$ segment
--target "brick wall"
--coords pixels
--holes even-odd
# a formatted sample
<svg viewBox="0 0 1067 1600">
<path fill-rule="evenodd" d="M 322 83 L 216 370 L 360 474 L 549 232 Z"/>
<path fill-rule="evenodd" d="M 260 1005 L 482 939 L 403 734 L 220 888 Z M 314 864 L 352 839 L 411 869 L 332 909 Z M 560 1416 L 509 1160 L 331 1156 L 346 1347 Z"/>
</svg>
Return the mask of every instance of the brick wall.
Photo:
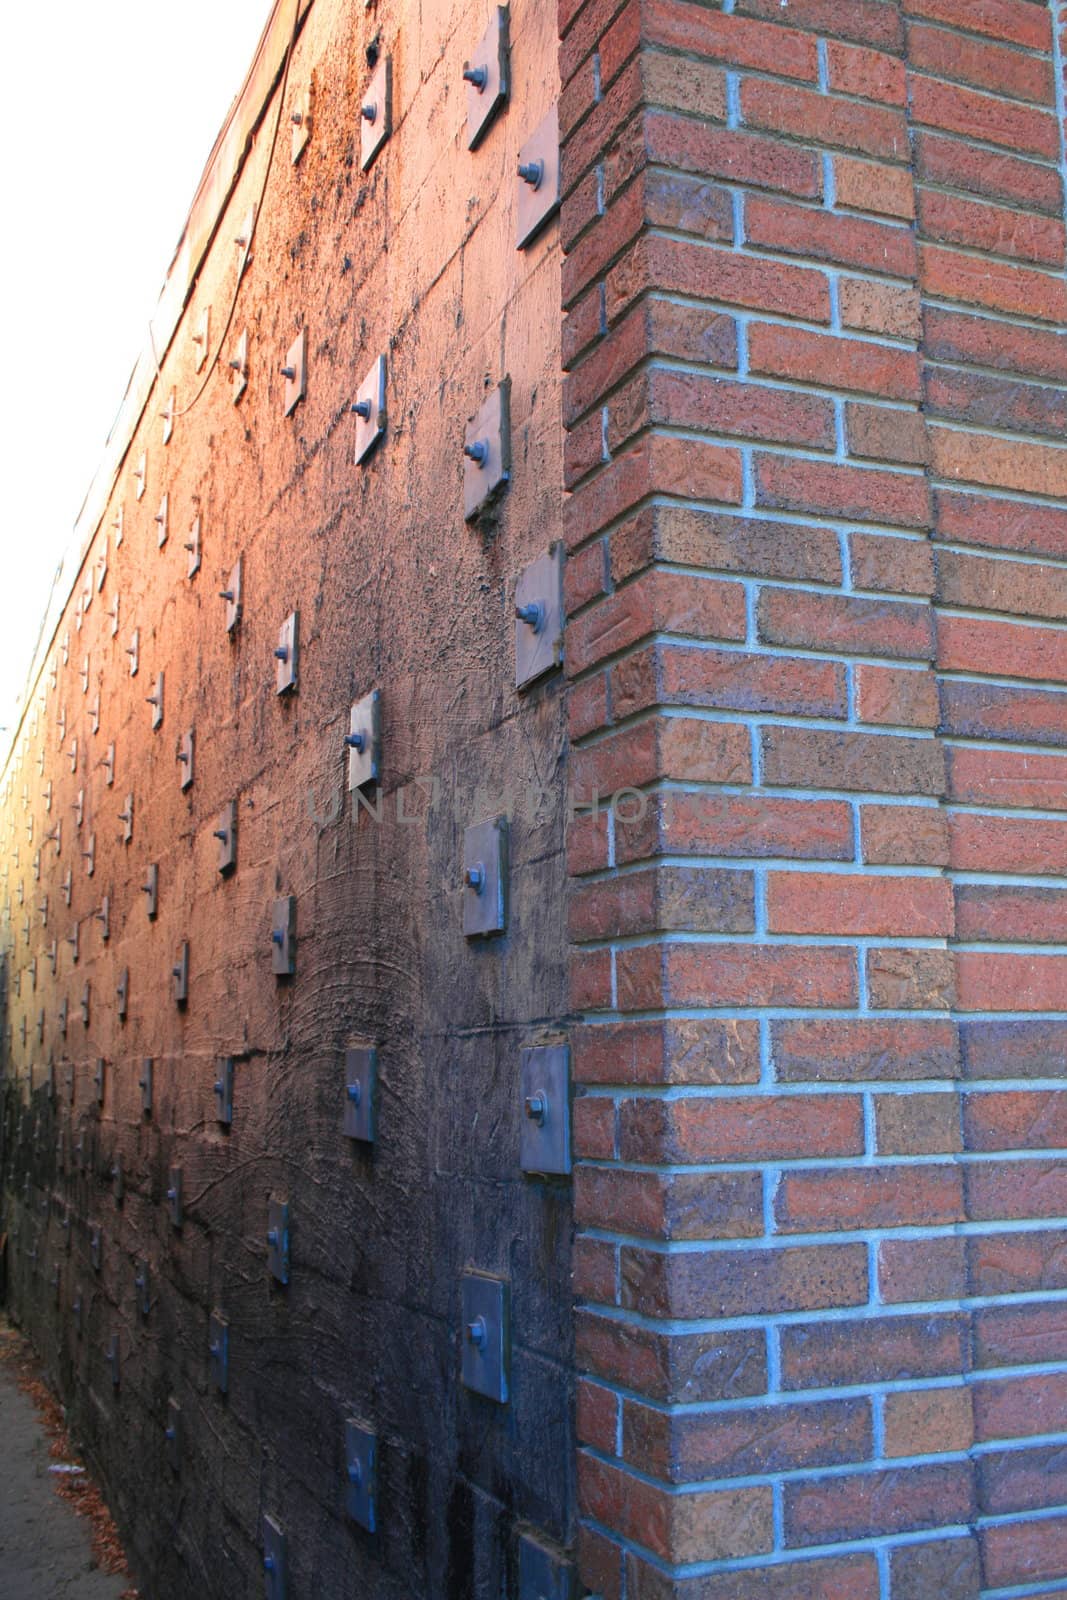
<svg viewBox="0 0 1067 1600">
<path fill-rule="evenodd" d="M 558 228 L 516 250 L 517 152 L 557 98 L 555 15 L 531 0 L 511 6 L 512 98 L 475 153 L 467 149 L 464 69 L 490 17 L 480 4 L 314 1 L 281 84 L 294 4 L 284 0 L 205 178 L 154 325 L 161 370 L 142 362 L 91 504 L 95 510 L 40 662 L 5 778 L 7 1040 L 3 1166 L 9 1305 L 36 1342 L 99 1472 L 151 1600 L 262 1595 L 263 1516 L 275 1517 L 288 1537 L 288 1593 L 455 1600 L 514 1586 L 521 1535 L 566 1550 L 574 1529 L 569 1187 L 520 1172 L 519 1050 L 557 1032 L 565 1010 L 563 701 L 558 671 L 521 696 L 515 690 L 514 581 L 560 535 L 561 479 Z M 511 1284 L 511 1402 L 500 1406 L 460 1385 L 460 1275 L 472 1267 Z M 463 832 L 519 793 L 511 827 L 510 931 L 496 941 L 463 938 Z M 492 519 L 465 523 L 462 485 L 467 421 L 505 376 L 511 379 L 512 477 Z M 382 704 L 381 824 L 347 793 L 343 746 L 351 703 L 376 688 Z M 346 1517 L 345 1422 L 353 1416 L 378 1435 L 378 1533 Z M 344 1138 L 345 1050 L 378 1048 L 378 1138 L 373 1147 Z M 388 357 L 387 433 L 363 467 L 354 463 L 356 389 L 380 354 Z M 372 59 L 393 61 L 392 134 L 363 173 L 360 111 Z M 296 900 L 296 972 L 272 975 L 271 908 L 289 895 Z M 268 1203 L 290 1205 L 291 1279 L 283 1289 L 268 1272 Z M 287 417 L 280 369 L 301 329 L 307 333 L 307 394 Z M 275 694 L 278 630 L 299 611 L 298 689 Z M 229 1393 L 219 1394 L 210 1358 L 212 1310 L 229 1319 Z M 219 813 L 237 802 L 237 870 L 217 871 Z M 233 1124 L 216 1119 L 217 1058 L 234 1058 Z M 243 617 L 231 635 L 219 594 L 243 559 Z M 293 166 L 290 116 L 311 89 L 311 141 Z M 189 942 L 188 1002 L 175 1005 L 170 969 Z M 230 365 L 247 330 L 248 386 L 235 404 Z M 195 781 L 182 790 L 179 739 L 194 730 Z M 145 699 L 165 673 L 163 725 L 153 733 Z M 251 262 L 238 274 L 250 206 L 258 207 Z M 182 1226 L 172 1225 L 171 1169 L 182 1170 Z M 158 866 L 158 915 L 150 920 L 141 886 Z M 185 545 L 198 515 L 203 553 L 194 577 Z M 177 1459 L 166 1437 L 172 1400 L 182 1408 Z M 146 1058 L 154 1063 L 151 1115 L 138 1085 Z M 198 368 L 205 309 L 215 369 Z M 177 415 L 167 444 L 160 415 L 174 391 Z M 115 990 L 128 970 L 128 1015 L 120 1017 Z M 132 838 L 118 819 L 133 794 Z"/>
<path fill-rule="evenodd" d="M 949 1600 L 1060 1593 L 1067 1581 L 1067 1353 L 1064 1298 L 1067 795 L 1067 502 L 1062 45 L 1040 0 L 732 0 L 717 8 L 674 0 L 562 5 L 565 453 L 572 776 L 585 805 L 569 835 L 579 1161 L 575 1176 L 579 1467 L 584 1579 L 609 1600 Z M 612 809 L 590 803 L 625 784 L 640 790 Z"/>
<path fill-rule="evenodd" d="M 354 1583 L 377 1600 L 519 1593 L 522 1536 L 567 1554 L 578 1511 L 581 1581 L 600 1600 L 1035 1600 L 1067 1584 L 1067 1359 L 1064 1304 L 1067 795 L 1067 455 L 1064 450 L 1064 8 L 1032 0 L 570 0 L 512 10 L 512 105 L 477 153 L 465 149 L 461 70 L 487 20 L 474 7 L 364 10 L 315 0 L 280 93 L 281 47 L 262 52 L 238 120 L 221 141 L 167 291 L 173 337 L 139 379 L 5 779 L 7 1093 L 3 1152 L 10 1302 L 45 1354 L 157 1595 L 258 1593 L 263 1512 L 286 1525 L 293 1593 Z M 575 1088 L 574 1260 L 570 1187 L 518 1173 L 518 1049 L 557 1038 L 568 1013 Z M 513 582 L 561 531 L 568 545 L 566 674 L 521 697 L 513 691 Z M 462 939 L 457 902 L 463 831 L 519 788 L 542 802 L 513 816 L 510 933 L 482 949 Z M 217 334 L 238 282 L 233 244 L 267 168 L 275 111 L 312 83 L 312 140 L 299 167 L 277 150 L 219 372 L 164 448 L 158 411 L 197 392 L 195 333 L 206 302 Z M 458 1384 L 459 1274 L 472 1265 L 512 1285 L 513 1400 L 501 1411 Z M 463 524 L 460 459 L 465 421 L 501 376 L 512 378 L 513 481 L 490 526 Z M 558 231 L 514 251 L 515 154 L 554 97 L 557 19 L 564 202 Z M 386 799 L 420 826 L 333 811 L 348 703 L 371 686 L 383 691 Z M 372 1157 L 338 1138 L 345 1046 L 376 1043 L 383 1073 L 379 1142 Z M 370 1538 L 344 1518 L 343 1422 L 354 1413 L 379 1432 L 382 1532 Z M 357 118 L 371 50 L 393 55 L 395 132 L 366 178 L 359 175 Z M 352 464 L 352 388 L 380 352 L 389 354 L 389 434 L 363 471 Z M 266 1274 L 265 1208 L 274 1194 L 292 1206 L 292 1284 L 280 1293 Z M 296 897 L 298 971 L 280 987 L 269 973 L 270 906 Z M 300 609 L 302 677 L 293 703 L 273 694 L 278 626 Z M 308 330 L 308 394 L 286 420 L 278 368 L 300 328 Z M 231 1319 L 231 1395 L 210 1385 L 207 1314 L 221 1307 Z M 241 804 L 237 875 L 218 877 L 211 829 L 229 799 Z M 236 1059 L 235 1125 L 214 1123 L 211 1091 L 219 1053 Z M 231 640 L 217 596 L 242 554 L 246 614 Z M 247 325 L 250 387 L 234 406 L 226 362 Z M 169 967 L 190 940 L 190 1001 L 172 1006 Z M 184 1226 L 171 1228 L 165 1194 L 172 1165 L 183 1168 Z M 195 727 L 196 781 L 179 789 L 178 737 Z M 151 736 L 144 696 L 166 670 L 165 724 Z M 148 922 L 140 889 L 148 864 L 160 865 L 160 916 Z M 199 512 L 205 558 L 189 581 L 182 541 Z M 181 1402 L 181 1468 L 168 1464 L 170 1400 Z M 155 1061 L 154 1112 L 142 1116 L 137 1076 Z M 108 533 L 108 574 L 77 624 Z M 134 1280 L 147 1260 L 153 1295 L 143 1317 Z M 134 792 L 133 840 L 111 818 Z M 153 518 L 166 493 L 170 533 L 162 552 Z M 129 1017 L 111 997 L 129 968 Z M 130 474 L 148 450 L 145 497 Z M 139 676 L 123 651 L 138 628 Z"/>
</svg>

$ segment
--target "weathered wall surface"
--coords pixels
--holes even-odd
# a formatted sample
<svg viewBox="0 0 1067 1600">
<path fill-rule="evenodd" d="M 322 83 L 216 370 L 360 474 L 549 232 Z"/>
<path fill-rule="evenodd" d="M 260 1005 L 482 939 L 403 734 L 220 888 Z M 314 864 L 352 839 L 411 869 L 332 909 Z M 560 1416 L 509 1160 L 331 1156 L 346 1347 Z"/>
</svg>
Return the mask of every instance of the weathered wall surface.
<svg viewBox="0 0 1067 1600">
<path fill-rule="evenodd" d="M 1064 1298 L 1067 794 L 1067 454 L 1064 449 L 1063 57 L 1053 8 L 1036 0 L 731 0 L 716 8 L 667 0 L 588 0 L 563 6 L 564 271 L 572 761 L 576 790 L 633 782 L 648 791 L 648 811 L 628 826 L 588 813 L 571 835 L 576 1077 L 585 1085 L 576 1173 L 580 1477 L 584 1578 L 612 1600 L 923 1600 L 1062 1593 L 1067 1576 Z"/>
<path fill-rule="evenodd" d="M 477 151 L 467 151 L 464 67 L 490 16 L 480 5 L 315 2 L 298 36 L 284 93 L 275 87 L 161 368 L 31 700 L 6 781 L 8 1056 L 4 1165 L 10 1301 L 40 1348 L 101 1471 L 152 1597 L 262 1593 L 261 1516 L 274 1515 L 288 1534 L 289 1593 L 456 1597 L 503 1592 L 513 1580 L 520 1527 L 567 1546 L 573 1522 L 569 1185 L 521 1175 L 519 1047 L 557 1035 L 565 1003 L 563 720 L 558 672 L 521 697 L 514 689 L 514 580 L 559 535 L 561 507 L 559 248 L 554 226 L 524 252 L 515 249 L 516 153 L 557 98 L 557 18 L 533 0 L 511 7 L 512 99 Z M 512 1284 L 512 1402 L 503 1407 L 460 1387 L 460 1274 L 472 1266 Z M 460 903 L 463 829 L 500 811 L 516 788 L 542 795 L 512 816 L 509 932 L 483 943 L 463 938 Z M 505 375 L 511 378 L 513 461 L 510 487 L 491 523 L 464 524 L 462 482 L 465 423 Z M 355 809 L 343 779 L 349 704 L 376 688 L 382 695 L 382 821 Z M 380 1531 L 372 1536 L 345 1518 L 345 1418 L 378 1430 Z M 377 1144 L 344 1139 L 344 1050 L 376 1045 L 380 1072 Z M 360 172 L 360 107 L 372 57 L 392 58 L 393 132 L 367 173 Z M 388 434 L 363 467 L 353 464 L 356 388 L 380 353 L 388 358 Z M 271 905 L 285 895 L 296 900 L 296 974 L 271 975 Z M 291 1281 L 284 1289 L 267 1272 L 268 1202 L 290 1205 Z M 275 694 L 278 629 L 299 611 L 299 689 Z M 307 396 L 285 417 L 280 369 L 301 329 L 307 334 Z M 210 1381 L 208 1315 L 229 1318 L 229 1394 Z M 237 871 L 220 876 L 213 830 L 229 801 L 238 809 Z M 233 1126 L 219 1125 L 213 1089 L 220 1055 L 235 1061 Z M 290 163 L 290 113 L 311 86 L 311 139 L 298 165 Z M 197 335 L 205 308 L 222 357 L 200 396 Z M 220 595 L 241 558 L 243 617 L 231 635 Z M 234 404 L 230 361 L 248 331 L 248 389 Z M 170 970 L 189 941 L 188 1002 L 175 1005 Z M 259 206 L 251 259 L 238 285 L 241 234 L 250 206 Z M 182 791 L 179 741 L 194 731 L 195 781 Z M 167 1200 L 171 1169 L 181 1168 L 182 1226 L 173 1227 Z M 182 1407 L 177 1468 L 165 1438 L 172 1398 Z M 185 544 L 199 515 L 203 562 L 190 579 Z M 158 915 L 150 920 L 141 886 L 158 866 Z M 165 673 L 162 727 L 145 701 Z M 153 1105 L 144 1115 L 139 1078 L 153 1062 Z M 173 389 L 178 412 L 167 444 L 160 416 Z M 115 990 L 128 969 L 128 1017 L 119 1019 Z M 118 819 L 133 793 L 132 838 Z M 169 537 L 157 544 L 164 495 Z M 147 1311 L 136 1280 L 147 1265 Z"/>
</svg>

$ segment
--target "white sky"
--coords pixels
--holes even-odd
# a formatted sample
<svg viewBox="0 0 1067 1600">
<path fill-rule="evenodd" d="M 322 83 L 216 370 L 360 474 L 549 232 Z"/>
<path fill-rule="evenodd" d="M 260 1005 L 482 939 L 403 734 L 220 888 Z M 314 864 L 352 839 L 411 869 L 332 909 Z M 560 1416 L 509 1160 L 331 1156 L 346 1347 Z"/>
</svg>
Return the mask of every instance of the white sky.
<svg viewBox="0 0 1067 1600">
<path fill-rule="evenodd" d="M 56 568 L 65 550 L 137 357 L 204 164 L 254 52 L 271 0 L 94 0 L 11 6 L 5 18 L 3 223 L 0 235 L 0 291 L 4 312 L 0 337 L 0 460 L 3 504 L 0 545 L 0 728 L 12 728 Z M 0 760 L 11 736 L 0 730 Z"/>
</svg>

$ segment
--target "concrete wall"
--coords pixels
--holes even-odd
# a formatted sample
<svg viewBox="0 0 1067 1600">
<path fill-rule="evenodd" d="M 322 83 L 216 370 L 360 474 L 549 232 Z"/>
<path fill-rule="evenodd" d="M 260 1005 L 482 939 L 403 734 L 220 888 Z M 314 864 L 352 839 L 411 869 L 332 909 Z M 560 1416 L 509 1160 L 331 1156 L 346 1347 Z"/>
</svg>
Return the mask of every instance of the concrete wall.
<svg viewBox="0 0 1067 1600">
<path fill-rule="evenodd" d="M 206 181 L 191 236 L 214 236 L 207 253 L 175 264 L 188 297 L 141 413 L 33 692 L 6 778 L 9 1042 L 4 1155 L 9 1301 L 40 1348 L 96 1464 L 152 1597 L 262 1593 L 261 1516 L 274 1515 L 289 1536 L 289 1593 L 451 1596 L 504 1592 L 514 1573 L 520 1526 L 566 1546 L 573 1524 L 569 1186 L 519 1172 L 519 1047 L 557 1034 L 565 1002 L 563 728 L 559 673 L 520 697 L 514 689 L 514 580 L 559 535 L 561 508 L 559 249 L 554 225 L 526 251 L 515 249 L 516 152 L 557 98 L 555 15 L 529 0 L 511 7 L 512 100 L 476 152 L 467 151 L 464 67 L 489 19 L 480 5 L 358 5 L 315 0 L 297 39 L 284 89 L 276 76 L 289 5 L 273 18 L 274 86 L 253 74 L 238 123 Z M 494 941 L 465 940 L 461 920 L 462 831 L 532 785 L 543 798 L 512 817 L 509 932 Z M 501 1407 L 460 1387 L 460 1275 L 472 1265 L 512 1284 L 512 1402 Z M 493 518 L 471 527 L 462 516 L 463 439 L 467 420 L 505 375 L 511 379 L 513 466 L 510 487 Z M 343 781 L 349 704 L 375 688 L 382 696 L 382 821 L 355 807 Z M 345 1519 L 344 1419 L 352 1415 L 379 1432 L 379 1534 Z M 379 1049 L 379 1139 L 371 1148 L 343 1138 L 344 1050 L 364 1043 Z M 366 175 L 360 171 L 360 109 L 370 58 L 392 58 L 393 132 Z M 355 389 L 380 353 L 388 358 L 388 435 L 363 467 L 353 464 Z M 272 903 L 296 899 L 296 974 L 280 982 L 271 972 Z M 271 1196 L 291 1208 L 291 1284 L 269 1277 L 266 1239 Z M 284 618 L 299 611 L 299 689 L 278 697 L 273 653 Z M 307 334 L 307 395 L 286 418 L 280 367 L 300 330 Z M 208 1315 L 229 1317 L 229 1395 L 209 1380 Z M 237 871 L 219 875 L 213 829 L 231 799 L 239 812 Z M 233 1127 L 216 1122 L 213 1090 L 217 1056 L 235 1060 Z M 298 165 L 290 163 L 290 110 L 312 86 L 311 139 Z M 244 615 L 230 635 L 220 594 L 240 556 Z M 219 362 L 203 387 L 194 337 L 206 306 Z M 248 388 L 235 405 L 228 362 L 248 330 Z M 191 953 L 187 1004 L 173 1002 L 171 969 L 185 940 Z M 238 284 L 239 236 L 251 204 L 259 206 L 251 260 Z M 166 1197 L 172 1167 L 182 1169 L 183 1225 L 172 1227 Z M 172 1398 L 182 1406 L 179 1470 L 164 1439 Z M 195 782 L 182 791 L 179 739 L 195 731 Z M 190 580 L 185 540 L 199 515 L 203 564 Z M 146 697 L 165 672 L 163 725 L 153 733 Z M 154 1104 L 145 1117 L 138 1082 L 145 1058 L 154 1062 Z M 141 884 L 158 865 L 159 915 L 150 921 Z M 179 413 L 166 445 L 160 415 L 173 389 Z M 135 1279 L 146 1262 L 151 1308 L 142 1316 Z M 129 1018 L 120 1021 L 114 997 L 128 968 Z M 135 817 L 128 844 L 118 815 L 132 791 Z M 166 495 L 169 538 L 159 549 L 156 516 Z M 125 1194 L 117 1203 L 109 1174 L 121 1159 Z M 125 651 L 138 630 L 138 675 Z M 110 938 L 95 915 L 108 896 Z M 118 1339 L 119 1386 L 106 1357 Z M 147 452 L 143 498 L 133 474 Z M 113 786 L 101 761 L 115 744 Z"/>
</svg>

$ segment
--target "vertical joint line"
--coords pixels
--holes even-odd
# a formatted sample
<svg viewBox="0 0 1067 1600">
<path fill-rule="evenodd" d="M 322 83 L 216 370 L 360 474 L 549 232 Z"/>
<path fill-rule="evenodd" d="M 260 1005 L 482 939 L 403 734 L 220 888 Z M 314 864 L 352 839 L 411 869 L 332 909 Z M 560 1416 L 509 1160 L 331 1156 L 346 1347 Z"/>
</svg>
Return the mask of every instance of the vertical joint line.
<svg viewBox="0 0 1067 1600">
<path fill-rule="evenodd" d="M 1055 0 L 1051 0 L 1052 46 L 1056 103 L 1059 124 L 1060 144 L 1060 166 L 1062 186 L 1064 217 L 1067 221 L 1067 87 L 1064 80 L 1065 63 L 1064 56 L 1064 34 L 1067 30 L 1067 14 Z"/>
</svg>

